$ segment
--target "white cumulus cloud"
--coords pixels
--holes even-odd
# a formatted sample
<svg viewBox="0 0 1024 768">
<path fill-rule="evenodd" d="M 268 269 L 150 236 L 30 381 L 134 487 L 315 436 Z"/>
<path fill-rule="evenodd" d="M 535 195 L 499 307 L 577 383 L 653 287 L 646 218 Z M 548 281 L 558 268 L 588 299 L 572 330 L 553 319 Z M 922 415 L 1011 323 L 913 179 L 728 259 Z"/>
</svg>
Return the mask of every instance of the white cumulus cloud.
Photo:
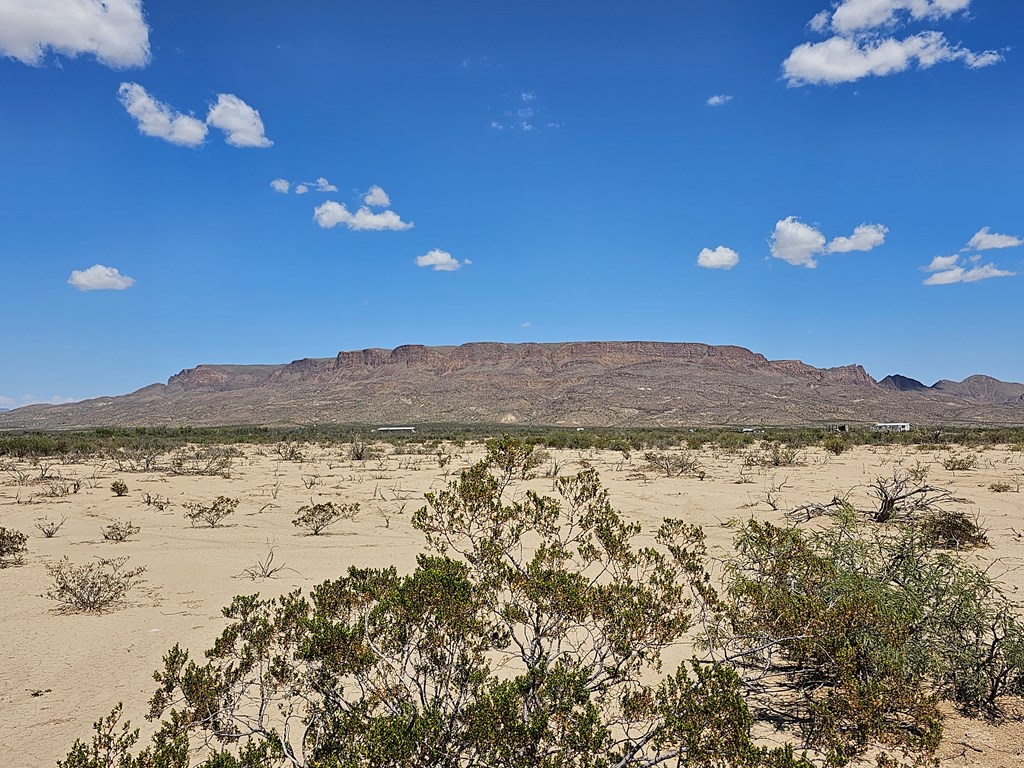
<svg viewBox="0 0 1024 768">
<path fill-rule="evenodd" d="M 391 202 L 388 194 L 378 185 L 372 185 L 368 191 L 363 195 L 363 200 L 366 205 L 373 207 L 389 207 Z"/>
<path fill-rule="evenodd" d="M 826 238 L 820 229 L 805 223 L 794 216 L 790 216 L 777 222 L 770 240 L 771 252 L 773 256 L 793 265 L 813 268 L 817 266 L 816 257 L 825 254 L 869 251 L 884 244 L 888 228 L 880 224 L 860 224 L 850 236 L 836 237 L 826 245 Z"/>
<path fill-rule="evenodd" d="M 824 251 L 826 239 L 820 230 L 802 222 L 794 216 L 790 216 L 777 222 L 769 243 L 772 256 L 795 266 L 802 266 L 815 269 L 817 263 L 814 257 Z"/>
<path fill-rule="evenodd" d="M 967 247 L 968 250 L 983 250 L 998 249 L 1016 247 L 1024 244 L 1024 240 L 1016 236 L 1000 234 L 990 232 L 989 227 L 983 227 L 970 240 Z"/>
<path fill-rule="evenodd" d="M 139 83 L 125 82 L 119 86 L 118 94 L 120 101 L 131 116 L 136 120 L 140 132 L 146 135 L 156 137 L 177 145 L 194 147 L 202 144 L 205 140 L 208 128 L 204 122 L 192 116 L 179 113 L 167 105 L 155 99 Z"/>
<path fill-rule="evenodd" d="M 290 188 L 290 182 L 282 178 L 271 180 L 270 186 L 278 193 L 287 194 Z"/>
<path fill-rule="evenodd" d="M 0 5 L 0 53 L 29 65 L 40 65 L 48 50 L 67 56 L 94 55 L 98 61 L 112 68 L 141 67 L 150 61 L 149 28 L 143 16 L 141 0 L 1 0 Z"/>
<path fill-rule="evenodd" d="M 884 244 L 888 229 L 882 224 L 863 224 L 856 227 L 852 235 L 848 237 L 837 237 L 830 242 L 827 248 L 829 253 L 843 253 L 855 251 L 869 251 L 878 246 Z"/>
<path fill-rule="evenodd" d="M 927 31 L 905 38 L 864 39 L 835 36 L 819 43 L 805 43 L 795 47 L 783 64 L 784 75 L 789 85 L 796 86 L 811 84 L 836 84 L 855 81 L 870 76 L 884 76 L 903 72 L 915 65 L 920 69 L 927 69 L 939 63 L 951 61 L 961 61 L 970 68 L 982 68 L 1002 61 L 1002 55 L 995 51 L 975 52 L 950 44 L 941 32 Z"/>
<path fill-rule="evenodd" d="M 314 209 L 314 219 L 321 228 L 332 228 L 344 224 L 348 229 L 358 231 L 397 231 L 409 229 L 415 225 L 411 222 L 404 222 L 394 211 L 388 210 L 375 213 L 367 207 L 361 207 L 353 213 L 344 204 L 333 201 L 328 201 Z"/>
<path fill-rule="evenodd" d="M 429 267 L 436 271 L 455 271 L 461 268 L 462 264 L 448 252 L 438 249 L 433 249 L 424 254 L 416 257 L 415 262 L 419 267 Z M 468 260 L 464 263 L 470 263 Z"/>
<path fill-rule="evenodd" d="M 87 269 L 72 271 L 67 283 L 80 291 L 109 290 L 123 290 L 132 286 L 136 282 L 133 278 L 123 275 L 115 268 L 97 264 Z"/>
<path fill-rule="evenodd" d="M 218 101 L 210 107 L 206 123 L 221 130 L 226 134 L 226 143 L 238 147 L 251 147 L 266 148 L 274 143 L 265 136 L 264 125 L 258 111 L 233 94 L 218 94 Z"/>
<path fill-rule="evenodd" d="M 892 26 L 902 15 L 914 21 L 939 20 L 967 10 L 972 0 L 844 0 L 836 6 L 829 19 L 827 11 L 823 12 L 827 22 L 824 27 L 830 26 L 835 31 L 841 34 L 851 34 L 880 27 Z"/>
<path fill-rule="evenodd" d="M 723 269 L 727 270 L 731 269 L 738 264 L 740 257 L 736 251 L 724 246 L 719 246 L 714 249 L 706 248 L 702 249 L 697 259 L 698 266 L 709 269 Z"/>
<path fill-rule="evenodd" d="M 783 63 L 783 74 L 790 86 L 852 82 L 868 76 L 885 76 L 903 72 L 911 68 L 928 69 L 940 63 L 957 61 L 974 70 L 1001 62 L 1003 55 L 995 50 L 976 52 L 949 41 L 941 31 L 927 30 L 904 36 L 894 35 L 894 31 L 911 22 L 937 21 L 968 11 L 971 0 L 843 0 L 833 3 L 833 11 L 824 10 L 815 15 L 807 26 L 814 33 L 832 33 L 831 37 L 822 41 L 804 43 L 795 47 Z"/>
<path fill-rule="evenodd" d="M 309 188 L 306 184 L 302 183 L 297 183 L 294 189 L 295 194 L 300 195 L 306 194 L 309 190 Z"/>
<path fill-rule="evenodd" d="M 708 106 L 715 107 L 722 106 L 733 100 L 733 95 L 718 94 L 710 97 L 705 101 Z"/>
</svg>

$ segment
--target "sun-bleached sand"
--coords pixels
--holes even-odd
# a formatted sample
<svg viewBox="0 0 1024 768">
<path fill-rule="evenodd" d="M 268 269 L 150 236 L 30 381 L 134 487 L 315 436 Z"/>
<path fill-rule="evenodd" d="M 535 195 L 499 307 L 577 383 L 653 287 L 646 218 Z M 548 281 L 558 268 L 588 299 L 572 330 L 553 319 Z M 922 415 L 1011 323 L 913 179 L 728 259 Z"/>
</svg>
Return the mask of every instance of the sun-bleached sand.
<svg viewBox="0 0 1024 768">
<path fill-rule="evenodd" d="M 342 575 L 351 565 L 412 569 L 424 542 L 409 520 L 427 491 L 440 489 L 457 472 L 482 456 L 482 446 L 450 447 L 453 459 L 443 470 L 434 454 L 395 454 L 389 445 L 380 459 L 351 461 L 348 446 L 301 446 L 303 461 L 282 461 L 270 446 L 244 445 L 233 460 L 229 477 L 118 472 L 110 461 L 85 463 L 6 461 L 0 473 L 0 525 L 30 534 L 24 564 L 0 570 L 0 763 L 8 768 L 55 765 L 77 737 L 88 738 L 92 723 L 120 701 L 128 718 L 142 726 L 161 658 L 176 642 L 199 659 L 225 625 L 220 611 L 236 594 L 276 595 Z M 586 462 L 598 469 L 616 508 L 652 533 L 664 517 L 679 517 L 704 526 L 712 555 L 727 553 L 732 535 L 728 520 L 752 516 L 782 523 L 784 511 L 808 502 L 825 502 L 848 491 L 855 507 L 870 508 L 866 484 L 898 467 L 928 466 L 928 482 L 954 490 L 965 510 L 978 515 L 993 547 L 975 555 L 993 566 L 1010 594 L 1024 594 L 1024 492 L 993 492 L 992 483 L 1014 483 L 1024 475 L 1024 454 L 1006 448 L 958 451 L 977 455 L 977 469 L 955 473 L 941 467 L 949 452 L 861 446 L 834 457 L 820 449 L 805 449 L 800 466 L 742 469 L 743 454 L 705 447 L 699 453 L 705 477 L 660 478 L 637 452 L 556 450 L 534 478 L 519 487 L 551 493 L 552 479 L 544 475 L 556 461 L 562 474 L 574 473 Z M 145 582 L 131 594 L 127 606 L 101 615 L 62 613 L 44 594 L 52 583 L 46 567 L 66 555 L 77 564 L 99 557 L 129 556 L 131 566 L 146 566 Z M 950 714 L 941 754 L 944 764 L 998 766 L 1024 763 L 1024 722 L 1013 716 L 998 726 Z M 359 503 L 360 514 L 313 537 L 291 523 L 299 507 L 311 502 Z M 218 528 L 192 527 L 183 515 L 186 502 L 210 502 L 219 494 L 241 500 L 237 510 Z M 119 544 L 102 540 L 101 527 L 117 520 L 131 521 L 142 530 L 130 540 Z M 272 579 L 250 580 L 243 572 L 265 557 L 270 547 L 283 570 Z M 40 518 L 58 520 L 68 518 L 54 538 L 45 538 L 34 526 Z M 128 495 L 117 498 L 109 488 L 115 479 L 127 483 Z M 59 495 L 61 483 L 78 479 L 79 492 Z M 144 501 L 146 495 L 168 503 L 162 511 Z M 766 504 L 769 492 L 778 510 Z"/>
</svg>

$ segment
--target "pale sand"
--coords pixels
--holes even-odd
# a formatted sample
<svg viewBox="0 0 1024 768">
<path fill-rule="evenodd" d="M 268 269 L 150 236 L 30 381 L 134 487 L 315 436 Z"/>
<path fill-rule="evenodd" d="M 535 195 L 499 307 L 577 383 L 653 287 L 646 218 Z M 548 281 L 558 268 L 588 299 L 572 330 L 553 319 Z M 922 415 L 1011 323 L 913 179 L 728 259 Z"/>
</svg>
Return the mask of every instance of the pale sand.
<svg viewBox="0 0 1024 768">
<path fill-rule="evenodd" d="M 22 566 L 0 569 L 0 763 L 7 768 L 53 766 L 77 737 L 88 737 L 93 722 L 123 700 L 127 717 L 141 726 L 154 685 L 151 677 L 165 652 L 177 642 L 200 659 L 225 624 L 220 611 L 237 594 L 275 595 L 342 575 L 350 565 L 412 569 L 423 539 L 409 522 L 427 490 L 443 488 L 446 479 L 434 456 L 390 455 L 382 461 L 350 462 L 346 446 L 327 449 L 303 445 L 307 458 L 303 463 L 277 461 L 270 447 L 247 446 L 235 461 L 229 478 L 117 473 L 110 464 L 52 465 L 49 472 L 84 480 L 79 494 L 47 499 L 45 482 L 16 483 L 16 472 L 0 471 L 0 525 L 29 533 L 29 552 Z M 593 463 L 609 488 L 614 506 L 651 533 L 665 516 L 681 517 L 704 526 L 712 553 L 724 553 L 732 537 L 725 521 L 752 516 L 782 523 L 784 510 L 811 501 L 825 502 L 853 488 L 850 500 L 861 508 L 871 507 L 863 485 L 899 465 L 930 464 L 929 482 L 954 489 L 987 526 L 993 547 L 978 554 L 984 561 L 995 561 L 1009 591 L 1024 594 L 1021 536 L 1024 531 L 1024 492 L 994 493 L 987 486 L 1024 474 L 1024 455 L 1004 449 L 977 451 L 980 463 L 975 471 L 951 473 L 940 466 L 944 452 L 859 447 L 835 458 L 818 449 L 803 451 L 805 465 L 751 472 L 752 483 L 739 484 L 741 456 L 705 448 L 700 454 L 708 477 L 660 478 L 643 469 L 642 451 L 626 462 L 618 452 L 551 451 L 566 474 L 579 470 L 581 459 Z M 51 583 L 45 567 L 66 555 L 79 564 L 96 557 L 130 555 L 130 564 L 147 566 L 146 581 L 125 608 L 103 615 L 61 614 L 43 594 Z M 997 727 L 953 716 L 947 722 L 944 764 L 996 766 L 1024 764 L 1024 724 L 1016 718 Z M 297 508 L 311 500 L 361 504 L 357 519 L 337 523 L 323 536 L 308 536 L 291 524 Z M 182 502 L 211 500 L 221 494 L 242 499 L 238 510 L 220 529 L 192 528 L 183 517 Z M 266 553 L 268 540 L 277 544 L 276 561 L 293 568 L 274 579 L 254 582 L 238 575 Z M 132 520 L 142 530 L 127 543 L 103 542 L 99 527 L 115 520 Z M 38 517 L 69 518 L 54 539 L 45 539 L 33 526 Z M 450 473 L 481 457 L 480 446 L 456 448 Z M 777 512 L 762 502 L 767 486 L 785 480 Z M 161 513 L 143 503 L 143 492 L 168 497 L 173 506 Z M 128 497 L 114 498 L 109 485 L 119 478 L 129 486 Z M 550 493 L 551 480 L 541 476 L 524 485 Z M 17 462 L 34 479 L 40 468 Z M 646 482 L 632 475 L 640 470 L 650 478 Z M 319 477 L 309 490 L 303 481 Z"/>
</svg>

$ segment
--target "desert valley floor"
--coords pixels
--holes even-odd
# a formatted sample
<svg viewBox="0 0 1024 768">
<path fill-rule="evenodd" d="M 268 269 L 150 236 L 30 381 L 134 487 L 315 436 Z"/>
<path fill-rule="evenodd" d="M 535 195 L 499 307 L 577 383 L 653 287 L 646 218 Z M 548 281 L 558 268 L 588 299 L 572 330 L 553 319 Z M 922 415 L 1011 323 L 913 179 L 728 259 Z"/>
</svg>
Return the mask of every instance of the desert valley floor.
<svg viewBox="0 0 1024 768">
<path fill-rule="evenodd" d="M 77 737 L 88 737 L 92 723 L 122 700 L 126 716 L 145 729 L 144 717 L 162 655 L 176 642 L 200 655 L 226 624 L 219 611 L 237 594 L 278 594 L 342 575 L 350 565 L 412 568 L 424 542 L 410 523 L 411 514 L 424 503 L 424 493 L 442 488 L 454 474 L 482 456 L 482 445 L 446 446 L 452 460 L 443 469 L 435 453 L 395 453 L 394 446 L 376 445 L 383 455 L 363 461 L 352 461 L 349 445 L 326 447 L 302 444 L 300 460 L 284 460 L 275 446 L 240 445 L 226 477 L 119 471 L 112 461 L 70 464 L 5 460 L 0 473 L 0 525 L 31 534 L 23 565 L 0 569 L 0 763 L 9 768 L 53 766 Z M 727 521 L 753 516 L 782 524 L 785 510 L 849 492 L 855 507 L 870 507 L 866 484 L 901 467 L 927 467 L 929 483 L 954 490 L 963 508 L 979 517 L 992 546 L 975 554 L 999 573 L 1008 591 L 1024 598 L 1024 453 L 1005 448 L 957 451 L 978 456 L 975 470 L 953 472 L 942 467 L 950 450 L 859 446 L 834 457 L 820 448 L 801 450 L 798 466 L 744 468 L 744 452 L 705 447 L 698 454 L 705 476 L 664 477 L 647 467 L 641 452 L 552 450 L 534 478 L 517 486 L 550 494 L 553 472 L 574 473 L 587 463 L 597 468 L 616 508 L 651 533 L 664 517 L 679 517 L 704 527 L 712 555 L 726 552 L 733 535 Z M 45 594 L 51 583 L 47 568 L 65 555 L 78 564 L 99 557 L 129 556 L 131 565 L 145 566 L 144 583 L 133 592 L 126 607 L 98 615 L 59 612 Z M 997 727 L 950 713 L 940 756 L 944 765 L 1024 766 L 1024 722 L 1013 706 L 1006 721 Z M 311 502 L 359 503 L 355 520 L 342 520 L 316 537 L 292 525 L 298 507 Z M 237 510 L 220 528 L 192 527 L 183 516 L 185 502 L 207 502 L 221 495 L 241 500 Z M 100 528 L 117 520 L 134 522 L 141 530 L 126 543 L 104 541 Z M 252 580 L 244 574 L 273 547 L 276 564 L 287 566 L 272 579 Z M 43 538 L 35 523 L 67 519 L 53 538 Z M 118 479 L 128 485 L 125 497 L 114 496 L 110 485 Z"/>
</svg>

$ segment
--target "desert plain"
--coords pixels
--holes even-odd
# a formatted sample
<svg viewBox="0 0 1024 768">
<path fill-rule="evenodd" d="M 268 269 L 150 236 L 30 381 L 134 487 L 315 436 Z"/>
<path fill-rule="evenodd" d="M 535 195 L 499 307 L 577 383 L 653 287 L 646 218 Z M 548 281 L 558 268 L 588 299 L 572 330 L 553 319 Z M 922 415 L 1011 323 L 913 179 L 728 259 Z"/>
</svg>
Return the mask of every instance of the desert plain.
<svg viewBox="0 0 1024 768">
<path fill-rule="evenodd" d="M 200 658 L 227 623 L 220 611 L 236 595 L 258 593 L 267 598 L 343 575 L 352 565 L 411 571 L 425 541 L 409 520 L 429 491 L 438 490 L 485 453 L 481 443 L 399 447 L 382 443 L 370 447 L 374 456 L 357 461 L 349 444 L 240 445 L 232 447 L 229 462 L 218 475 L 174 473 L 159 461 L 148 467 L 97 459 L 73 464 L 54 459 L 3 459 L 0 468 L 0 526 L 30 534 L 23 563 L 0 570 L 0 763 L 7 768 L 52 766 L 67 753 L 75 738 L 88 738 L 93 722 L 123 701 L 125 716 L 146 732 L 145 713 L 162 657 L 176 642 Z M 898 469 L 926 470 L 929 484 L 952 490 L 962 508 L 986 529 L 990 546 L 969 553 L 999 577 L 1009 595 L 1024 597 L 1024 453 L 1009 447 L 920 449 L 910 446 L 855 446 L 836 456 L 818 447 L 800 449 L 792 466 L 751 466 L 748 451 L 706 446 L 688 454 L 699 461 L 701 472 L 670 478 L 649 466 L 641 451 L 550 450 L 533 478 L 514 486 L 514 494 L 530 488 L 550 495 L 554 476 L 575 473 L 585 466 L 596 467 L 616 509 L 651 534 L 665 517 L 677 517 L 704 527 L 712 559 L 728 553 L 734 532 L 729 522 L 751 517 L 789 525 L 788 510 L 845 495 L 856 508 L 870 509 L 869 483 Z M 66 556 L 74 563 L 127 556 L 131 566 L 145 566 L 143 579 L 120 608 L 99 614 L 67 612 L 45 595 L 53 582 L 48 568 Z M 1024 708 L 1011 701 L 998 725 L 948 712 L 940 758 L 942 765 L 1008 766 L 1024 764 Z M 300 506 L 326 502 L 360 505 L 357 515 L 314 535 L 292 523 Z M 192 526 L 184 515 L 187 503 L 209 503 L 218 495 L 240 500 L 236 511 L 216 527 Z M 105 541 L 100 530 L 117 521 L 129 521 L 140 530 L 124 542 Z M 950 455 L 974 456 L 974 469 L 953 471 L 943 467 Z M 44 538 L 36 523 L 63 521 L 55 536 Z M 256 572 L 272 550 L 274 575 L 262 579 Z M 115 480 L 128 486 L 123 497 L 111 492 Z"/>
</svg>

